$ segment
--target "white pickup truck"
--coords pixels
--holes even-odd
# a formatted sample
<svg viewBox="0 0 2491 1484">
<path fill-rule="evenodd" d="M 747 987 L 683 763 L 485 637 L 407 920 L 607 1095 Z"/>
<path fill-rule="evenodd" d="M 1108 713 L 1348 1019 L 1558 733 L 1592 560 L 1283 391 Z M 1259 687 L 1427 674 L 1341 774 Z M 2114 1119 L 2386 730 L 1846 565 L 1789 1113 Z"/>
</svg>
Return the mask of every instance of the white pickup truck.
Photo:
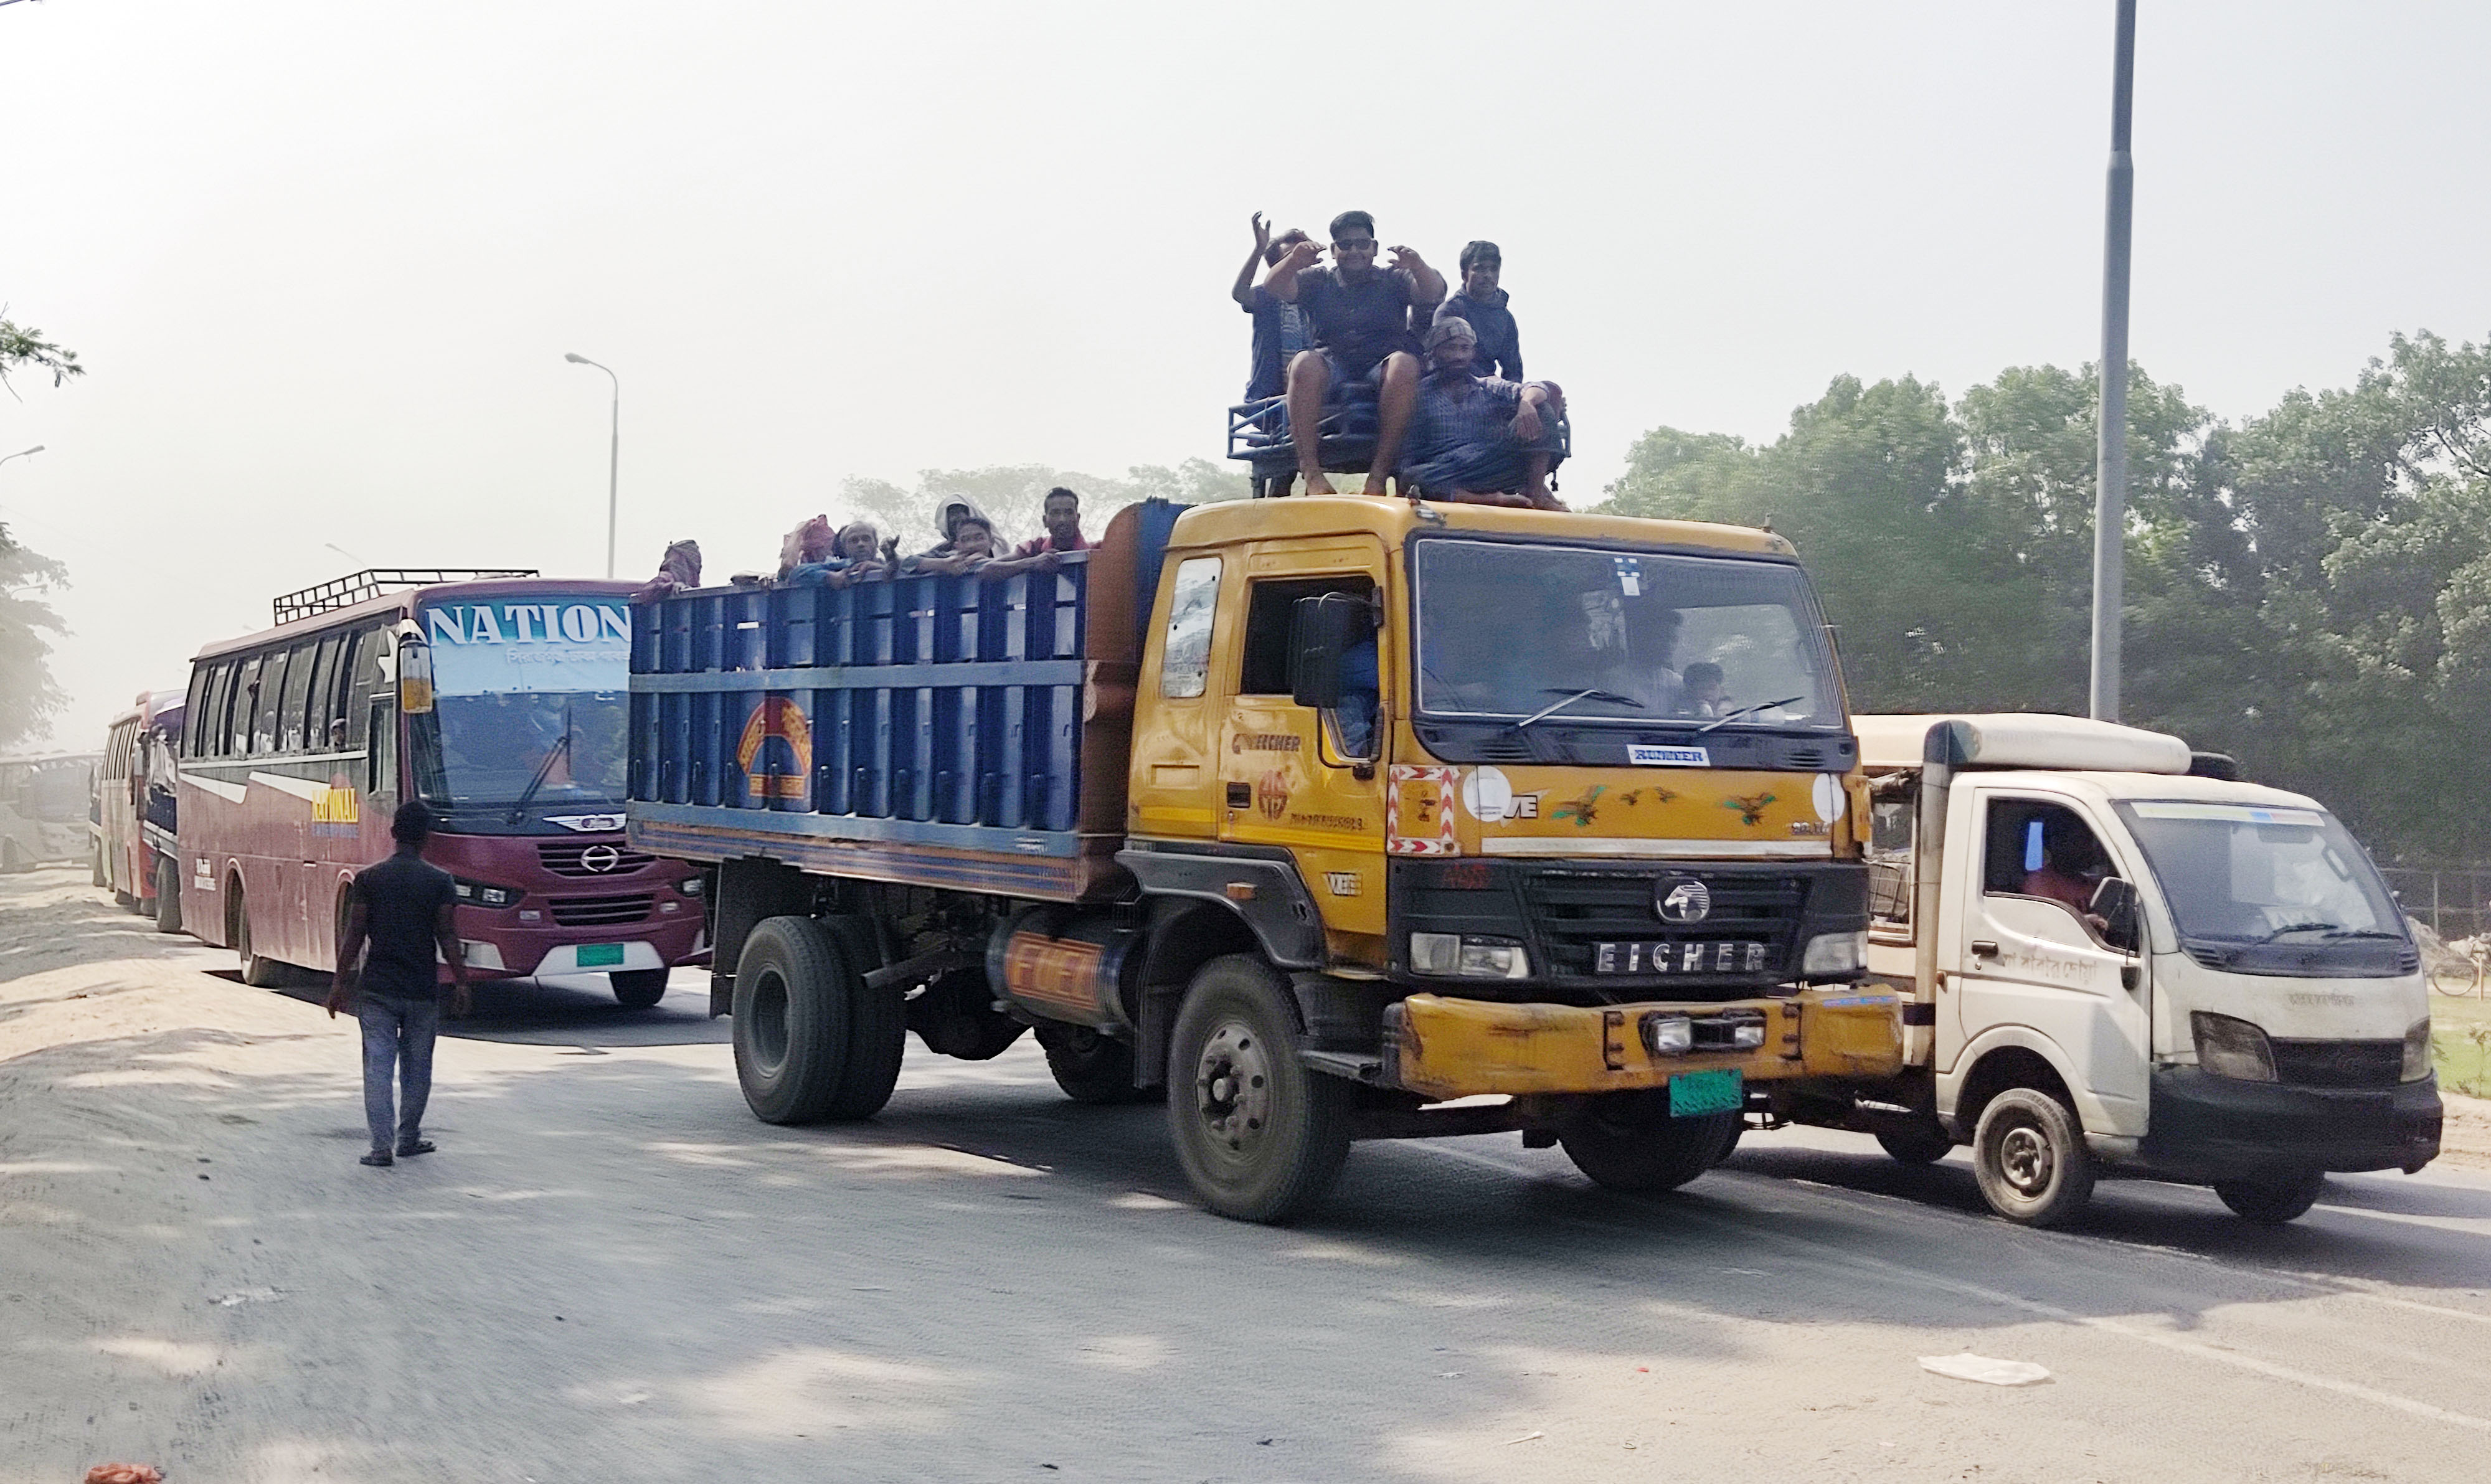
<svg viewBox="0 0 2491 1484">
<path fill-rule="evenodd" d="M 1871 976 L 1903 993 L 1904 1074 L 1892 1083 L 1800 1087 L 1773 1093 L 1775 1119 L 1873 1132 L 1895 1158 L 1928 1163 L 1968 1143 L 1983 1198 L 2005 1218 L 2048 1227 L 2082 1208 L 2098 1176 L 2126 1174 L 2210 1184 L 2232 1209 L 2254 1222 L 2289 1222 L 2315 1202 L 2325 1173 L 2421 1167 L 2438 1154 L 2442 1109 L 2431 1071 L 2426 986 L 2401 912 L 2363 850 L 2315 800 L 2241 781 L 2231 761 L 2163 734 L 2057 714 L 1861 715 L 1855 719 L 1872 797 Z"/>
</svg>

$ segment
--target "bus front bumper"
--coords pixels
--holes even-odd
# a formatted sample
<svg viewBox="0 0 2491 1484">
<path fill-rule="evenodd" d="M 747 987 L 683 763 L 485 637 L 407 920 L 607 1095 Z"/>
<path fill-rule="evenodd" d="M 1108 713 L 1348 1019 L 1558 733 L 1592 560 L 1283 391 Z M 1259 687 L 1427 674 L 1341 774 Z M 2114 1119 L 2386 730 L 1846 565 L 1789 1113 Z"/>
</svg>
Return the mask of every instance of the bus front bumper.
<svg viewBox="0 0 2491 1484">
<path fill-rule="evenodd" d="M 701 948 L 702 917 L 696 910 L 678 916 L 615 925 L 590 936 L 581 929 L 534 930 L 494 928 L 491 939 L 461 937 L 466 966 L 478 976 L 553 975 L 642 971 L 666 968 L 689 961 Z"/>
<path fill-rule="evenodd" d="M 1509 1004 L 1415 994 L 1386 1008 L 1379 1082 L 1437 1100 L 1489 1094 L 1592 1094 L 1659 1089 L 1686 1073 L 1736 1070 L 1749 1083 L 1810 1077 L 1875 1079 L 1893 1076 L 1902 1067 L 1901 997 L 1888 993 L 1843 986 L 1809 990 L 1793 997 L 1693 1004 L 1648 1003 L 1588 1007 L 1542 1004 Z M 1669 1050 L 1682 1033 L 1682 1021 L 1686 1050 Z"/>
</svg>

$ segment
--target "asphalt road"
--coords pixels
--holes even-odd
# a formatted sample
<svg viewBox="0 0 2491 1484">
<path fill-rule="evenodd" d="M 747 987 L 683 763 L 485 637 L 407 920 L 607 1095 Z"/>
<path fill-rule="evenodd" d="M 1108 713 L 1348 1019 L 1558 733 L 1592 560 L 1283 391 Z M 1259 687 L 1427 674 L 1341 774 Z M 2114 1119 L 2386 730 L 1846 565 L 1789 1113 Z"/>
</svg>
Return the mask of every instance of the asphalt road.
<svg viewBox="0 0 2491 1484">
<path fill-rule="evenodd" d="M 247 990 L 224 953 L 153 936 L 69 872 L 0 880 L 0 1478 L 55 1484 L 108 1457 L 144 1460 L 184 1480 L 669 1480 L 2482 1479 L 2491 1456 L 2491 1175 L 2457 1169 L 2335 1179 L 2316 1212 L 2283 1231 L 2242 1224 L 2205 1191 L 2134 1181 L 2106 1185 L 2081 1231 L 2040 1235 L 1986 1218 L 1962 1157 L 1918 1171 L 1840 1135 L 1751 1135 L 1734 1161 L 1668 1198 L 1613 1196 L 1513 1137 L 1360 1146 L 1330 1207 L 1290 1230 L 1229 1224 L 1191 1206 L 1154 1108 L 1090 1109 L 1062 1098 L 1028 1042 L 985 1065 L 912 1054 L 890 1109 L 865 1125 L 778 1130 L 749 1118 L 697 974 L 654 1012 L 622 1012 L 592 982 L 496 986 L 441 1050 L 428 1158 L 364 1170 L 350 1023 L 322 1015 L 313 990 Z M 1925 1373 L 1917 1357 L 1966 1352 L 2044 1365 L 2048 1383 L 2005 1390 Z"/>
</svg>

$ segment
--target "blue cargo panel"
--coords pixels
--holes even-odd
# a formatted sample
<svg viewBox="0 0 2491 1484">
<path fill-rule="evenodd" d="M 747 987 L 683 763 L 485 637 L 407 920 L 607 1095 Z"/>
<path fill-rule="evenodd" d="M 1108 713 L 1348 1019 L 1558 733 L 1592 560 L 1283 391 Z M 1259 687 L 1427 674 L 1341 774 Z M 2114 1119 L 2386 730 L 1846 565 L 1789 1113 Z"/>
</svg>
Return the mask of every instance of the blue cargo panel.
<svg viewBox="0 0 2491 1484">
<path fill-rule="evenodd" d="M 853 585 L 707 589 L 674 595 L 634 607 L 629 784 L 630 835 L 636 845 L 686 859 L 764 856 L 818 871 L 1023 895 L 1075 897 L 1101 889 L 1121 825 L 1124 756 L 1140 624 L 1176 509 L 1154 502 L 1118 517 L 1109 534 L 1129 533 L 1118 553 L 1069 554 L 1057 570 L 1001 578 L 913 576 Z M 1094 637 L 1088 617 L 1093 572 L 1110 584 L 1112 620 Z M 1085 818 L 1085 734 L 1101 754 L 1089 769 Z"/>
</svg>

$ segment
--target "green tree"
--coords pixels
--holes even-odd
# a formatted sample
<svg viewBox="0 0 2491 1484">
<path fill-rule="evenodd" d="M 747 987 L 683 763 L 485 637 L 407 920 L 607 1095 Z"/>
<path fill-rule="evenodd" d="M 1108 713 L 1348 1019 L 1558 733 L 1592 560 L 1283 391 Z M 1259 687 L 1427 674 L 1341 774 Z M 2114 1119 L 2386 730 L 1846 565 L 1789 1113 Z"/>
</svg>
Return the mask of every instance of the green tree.
<svg viewBox="0 0 2491 1484">
<path fill-rule="evenodd" d="M 73 353 L 44 338 L 41 331 L 30 327 L 21 327 L 7 318 L 5 306 L 0 306 L 0 386 L 15 390 L 9 379 L 12 372 L 30 370 L 51 374 L 55 388 L 86 371 Z"/>
<path fill-rule="evenodd" d="M 62 566 L 20 545 L 0 524 L 0 747 L 17 743 L 36 734 L 65 707 L 67 699 L 53 680 L 48 664 L 51 649 L 44 634 L 65 632 L 61 621 L 44 597 L 67 581 Z"/>
</svg>

